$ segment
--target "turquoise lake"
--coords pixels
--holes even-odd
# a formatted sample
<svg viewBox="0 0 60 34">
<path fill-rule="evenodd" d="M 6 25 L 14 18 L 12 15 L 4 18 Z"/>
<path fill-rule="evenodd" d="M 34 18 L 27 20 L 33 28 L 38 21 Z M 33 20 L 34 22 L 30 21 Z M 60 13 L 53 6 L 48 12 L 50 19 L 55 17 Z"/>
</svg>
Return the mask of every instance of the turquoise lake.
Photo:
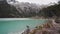
<svg viewBox="0 0 60 34">
<path fill-rule="evenodd" d="M 0 18 L 0 34 L 10 34 L 14 33 L 18 34 L 22 32 L 24 29 L 25 31 L 27 24 L 31 29 L 37 26 L 46 22 L 46 20 L 38 19 L 34 19 L 22 18 L 24 19 L 20 18 Z"/>
</svg>

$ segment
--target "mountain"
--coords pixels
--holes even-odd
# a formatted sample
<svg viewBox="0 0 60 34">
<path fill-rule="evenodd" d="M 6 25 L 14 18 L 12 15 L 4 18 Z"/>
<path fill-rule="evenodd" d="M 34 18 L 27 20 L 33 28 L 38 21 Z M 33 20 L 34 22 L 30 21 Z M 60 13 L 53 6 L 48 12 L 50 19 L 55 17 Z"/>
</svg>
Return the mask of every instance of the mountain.
<svg viewBox="0 0 60 34">
<path fill-rule="evenodd" d="M 23 3 L 25 2 L 20 2 L 22 3 L 12 4 L 11 4 L 12 6 L 13 4 L 14 8 L 15 6 L 18 11 L 22 16 L 23 17 L 29 17 L 36 16 L 36 15 L 39 11 L 40 10 L 40 6 L 37 5 L 32 3 L 31 4 L 27 2 Z"/>
<path fill-rule="evenodd" d="M 16 7 L 17 11 L 23 16 L 21 17 L 31 17 L 40 16 L 37 14 L 41 14 L 39 13 L 41 9 L 48 6 L 49 5 L 41 5 L 33 3 L 25 2 L 16 2 L 18 3 L 13 3 L 10 5 L 14 5 L 12 6 Z"/>
<path fill-rule="evenodd" d="M 17 11 L 15 7 L 10 5 L 11 4 L 6 3 L 8 2 L 4 0 L 5 1 L 0 1 L 1 5 L 0 3 L 0 18 L 7 18 L 12 17 L 16 17 L 16 13 Z M 14 15 L 14 13 L 15 13 L 15 14 Z"/>
<path fill-rule="evenodd" d="M 22 18 L 33 17 L 40 16 L 41 15 L 41 11 L 40 10 L 45 7 L 47 7 L 47 5 L 39 5 L 34 3 L 22 2 L 13 2 L 3 1 L 5 2 L 4 4 L 1 0 L 2 4 L 0 4 L 0 8 L 1 6 L 0 11 L 1 11 L 0 14 L 0 18 Z"/>
<path fill-rule="evenodd" d="M 45 17 L 52 17 L 50 18 L 54 17 L 52 18 L 58 18 L 59 17 L 60 19 L 60 14 L 59 16 L 60 12 L 60 3 L 56 3 L 58 4 L 51 5 L 46 8 L 44 8 L 40 11 L 45 13 L 44 16 Z"/>
</svg>

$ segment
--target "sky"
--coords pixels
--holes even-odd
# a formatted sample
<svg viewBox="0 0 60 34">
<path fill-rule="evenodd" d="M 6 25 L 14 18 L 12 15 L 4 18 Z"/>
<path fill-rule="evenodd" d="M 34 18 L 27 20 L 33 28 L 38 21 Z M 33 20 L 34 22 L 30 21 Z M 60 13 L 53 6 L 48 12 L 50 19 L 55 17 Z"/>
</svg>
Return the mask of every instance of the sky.
<svg viewBox="0 0 60 34">
<path fill-rule="evenodd" d="M 53 2 L 57 3 L 59 1 L 57 0 L 18 0 L 16 1 L 23 2 L 27 2 L 31 3 L 42 4 L 50 4 L 48 3 Z"/>
</svg>

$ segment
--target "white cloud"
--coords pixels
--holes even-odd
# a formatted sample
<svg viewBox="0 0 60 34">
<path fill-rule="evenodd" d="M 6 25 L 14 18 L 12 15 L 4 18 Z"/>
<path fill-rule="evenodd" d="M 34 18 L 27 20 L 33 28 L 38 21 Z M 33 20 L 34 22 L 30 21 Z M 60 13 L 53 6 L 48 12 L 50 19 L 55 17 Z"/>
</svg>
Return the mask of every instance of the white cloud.
<svg viewBox="0 0 60 34">
<path fill-rule="evenodd" d="M 16 1 L 23 2 L 27 2 L 39 4 L 47 4 L 51 2 L 57 2 L 59 0 L 18 0 Z"/>
</svg>

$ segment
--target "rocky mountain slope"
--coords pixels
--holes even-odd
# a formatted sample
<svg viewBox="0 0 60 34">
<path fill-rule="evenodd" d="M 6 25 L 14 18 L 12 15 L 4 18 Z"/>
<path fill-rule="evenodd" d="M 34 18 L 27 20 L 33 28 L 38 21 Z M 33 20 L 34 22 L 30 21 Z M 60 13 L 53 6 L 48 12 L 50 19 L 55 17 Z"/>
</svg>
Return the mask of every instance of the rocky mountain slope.
<svg viewBox="0 0 60 34">
<path fill-rule="evenodd" d="M 40 5 L 32 3 L 24 2 L 26 3 L 22 2 L 21 3 L 19 2 L 15 3 L 15 2 L 10 4 L 8 3 L 6 2 L 8 1 L 4 1 L 4 3 L 3 1 L 1 5 L 0 3 L 0 18 L 25 18 L 29 17 L 27 18 L 36 17 L 37 15 L 37 19 L 39 17 L 44 17 L 42 18 L 46 17 L 45 18 L 51 17 L 51 18 L 55 16 L 58 17 L 60 17 L 59 13 L 60 14 L 59 10 L 60 12 L 59 8 L 60 10 L 59 6 L 60 8 L 60 4 L 50 5 L 52 6 L 44 5 Z"/>
</svg>

